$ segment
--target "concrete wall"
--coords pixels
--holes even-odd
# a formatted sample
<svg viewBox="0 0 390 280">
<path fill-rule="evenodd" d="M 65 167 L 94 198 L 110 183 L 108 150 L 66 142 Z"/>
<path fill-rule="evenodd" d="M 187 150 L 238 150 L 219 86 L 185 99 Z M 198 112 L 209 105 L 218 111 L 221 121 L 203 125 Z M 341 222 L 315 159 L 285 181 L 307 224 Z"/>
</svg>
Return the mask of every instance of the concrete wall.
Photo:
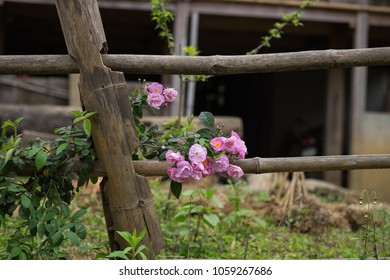
<svg viewBox="0 0 390 280">
<path fill-rule="evenodd" d="M 390 154 L 390 113 L 382 113 L 366 112 L 364 116 L 363 128 L 364 134 L 363 138 L 359 144 L 359 153 L 364 154 Z M 350 189 L 360 192 L 365 189 L 370 192 L 374 190 L 377 192 L 379 202 L 380 201 L 385 201 L 390 202 L 390 169 L 384 169 L 382 170 L 367 170 L 351 171 L 350 176 L 350 183 L 349 185 Z"/>
</svg>

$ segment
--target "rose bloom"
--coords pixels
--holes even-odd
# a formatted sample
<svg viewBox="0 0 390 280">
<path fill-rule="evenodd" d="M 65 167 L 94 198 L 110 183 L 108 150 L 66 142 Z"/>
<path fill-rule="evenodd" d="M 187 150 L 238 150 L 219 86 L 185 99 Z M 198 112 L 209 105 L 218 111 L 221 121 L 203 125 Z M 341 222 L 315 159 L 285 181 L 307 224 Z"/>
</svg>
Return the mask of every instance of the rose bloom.
<svg viewBox="0 0 390 280">
<path fill-rule="evenodd" d="M 164 102 L 165 101 L 164 97 L 160 94 L 149 94 L 146 101 L 152 107 L 156 109 L 160 109 L 160 107 Z"/>
<path fill-rule="evenodd" d="M 211 147 L 216 151 L 223 151 L 225 147 L 225 142 L 226 138 L 224 137 L 215 137 L 217 138 L 213 138 L 210 142 Z"/>
<path fill-rule="evenodd" d="M 175 177 L 177 179 L 179 179 L 179 181 L 175 180 L 178 182 L 184 182 L 189 180 L 192 178 L 193 170 L 193 169 L 190 163 L 184 160 L 176 164 L 177 168 L 177 169 Z"/>
<path fill-rule="evenodd" d="M 199 163 L 195 164 L 192 164 L 193 170 L 192 178 L 196 180 L 199 180 L 203 178 L 203 174 L 205 170 L 205 168 L 203 164 L 204 163 Z"/>
<path fill-rule="evenodd" d="M 162 94 L 163 90 L 163 85 L 159 83 L 155 82 L 151 83 L 153 84 L 148 85 L 147 90 L 149 93 L 150 94 Z"/>
<path fill-rule="evenodd" d="M 173 102 L 176 98 L 178 94 L 177 90 L 173 88 L 167 88 L 165 89 L 164 89 L 162 94 L 163 94 L 164 97 L 166 102 Z"/>
<path fill-rule="evenodd" d="M 247 152 L 247 148 L 244 141 L 242 141 L 238 134 L 236 132 L 232 131 L 231 134 L 231 136 L 225 140 L 225 150 L 231 154 L 236 155 L 238 154 L 242 159 L 246 157 L 245 156 Z"/>
<path fill-rule="evenodd" d="M 205 177 L 210 175 L 213 174 L 212 162 L 211 161 L 209 157 L 207 157 L 202 163 L 204 167 L 203 176 Z"/>
<path fill-rule="evenodd" d="M 227 173 L 228 177 L 234 178 L 238 178 L 244 175 L 244 173 L 242 169 L 238 166 L 230 164 L 227 170 Z"/>
<path fill-rule="evenodd" d="M 168 168 L 167 172 L 170 179 L 176 182 L 180 183 L 185 182 L 191 179 L 192 179 L 193 169 L 190 163 L 184 160 L 177 163 L 176 168 L 170 167 L 172 168 Z"/>
<path fill-rule="evenodd" d="M 202 162 L 206 159 L 207 155 L 207 149 L 198 144 L 193 144 L 190 149 L 189 152 L 189 158 L 193 164 L 201 163 Z"/>
<path fill-rule="evenodd" d="M 168 150 L 165 156 L 167 161 L 170 165 L 175 165 L 179 162 L 184 160 L 184 156 L 181 155 L 180 152 L 178 152 L 176 153 L 171 150 Z"/>
<path fill-rule="evenodd" d="M 212 167 L 214 171 L 219 173 L 220 172 L 226 172 L 229 167 L 229 160 L 227 156 L 226 155 L 222 155 L 222 156 L 215 158 L 213 163 Z"/>
</svg>

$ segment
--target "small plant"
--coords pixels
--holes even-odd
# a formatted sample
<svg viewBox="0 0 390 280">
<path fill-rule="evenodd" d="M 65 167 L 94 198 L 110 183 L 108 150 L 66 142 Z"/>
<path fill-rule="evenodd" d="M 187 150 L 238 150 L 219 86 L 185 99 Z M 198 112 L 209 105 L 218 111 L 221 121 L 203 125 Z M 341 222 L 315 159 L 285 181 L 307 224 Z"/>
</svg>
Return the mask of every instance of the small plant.
<svg viewBox="0 0 390 280">
<path fill-rule="evenodd" d="M 378 246 L 378 236 L 377 227 L 378 223 L 374 218 L 374 214 L 373 205 L 377 205 L 377 196 L 375 190 L 369 194 L 367 190 L 363 190 L 359 199 L 359 204 L 362 205 L 365 203 L 367 208 L 364 213 L 365 222 L 362 226 L 361 233 L 362 247 L 362 251 L 360 257 L 362 259 L 366 259 L 369 257 L 374 257 L 375 259 L 379 259 Z"/>
<path fill-rule="evenodd" d="M 141 258 L 142 260 L 146 260 L 147 258 L 144 252 L 148 252 L 149 249 L 144 245 L 140 245 L 141 240 L 143 239 L 146 233 L 146 228 L 144 228 L 138 235 L 136 229 L 134 229 L 133 233 L 132 233 L 125 231 L 117 231 L 118 234 L 124 239 L 128 242 L 129 246 L 127 247 L 123 250 L 119 250 L 112 252 L 108 255 L 107 256 L 108 259 L 118 259 L 133 260 Z"/>
<path fill-rule="evenodd" d="M 198 238 L 207 228 L 216 228 L 220 221 L 219 216 L 213 212 L 212 204 L 214 203 L 217 208 L 222 208 L 223 205 L 215 195 L 213 189 L 207 188 L 208 189 L 194 190 L 195 189 L 186 190 L 183 194 L 184 197 L 189 197 L 189 200 L 180 207 L 175 217 L 175 221 L 180 223 L 176 230 L 179 234 L 179 235 L 187 238 L 187 240 L 182 248 L 186 250 L 181 253 L 188 258 L 194 255 L 193 249 L 199 251 L 202 246 L 205 236 L 203 233 L 201 242 Z"/>
</svg>

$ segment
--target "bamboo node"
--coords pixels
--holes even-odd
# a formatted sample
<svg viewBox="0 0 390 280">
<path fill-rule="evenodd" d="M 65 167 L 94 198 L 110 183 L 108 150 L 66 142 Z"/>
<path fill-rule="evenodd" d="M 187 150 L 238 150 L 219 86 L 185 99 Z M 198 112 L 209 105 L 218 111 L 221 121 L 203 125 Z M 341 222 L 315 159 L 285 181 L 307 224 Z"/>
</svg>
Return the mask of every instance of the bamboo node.
<svg viewBox="0 0 390 280">
<path fill-rule="evenodd" d="M 256 174 L 261 174 L 261 159 L 258 157 L 256 157 Z"/>
</svg>

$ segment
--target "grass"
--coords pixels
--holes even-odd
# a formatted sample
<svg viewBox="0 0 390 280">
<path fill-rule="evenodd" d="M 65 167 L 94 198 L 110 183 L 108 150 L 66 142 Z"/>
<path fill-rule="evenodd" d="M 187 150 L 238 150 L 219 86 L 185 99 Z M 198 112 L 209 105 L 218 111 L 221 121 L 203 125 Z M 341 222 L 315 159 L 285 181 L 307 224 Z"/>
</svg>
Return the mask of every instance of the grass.
<svg viewBox="0 0 390 280">
<path fill-rule="evenodd" d="M 357 231 L 329 226 L 326 230 L 319 231 L 313 230 L 308 233 L 302 233 L 288 226 L 279 224 L 253 206 L 263 203 L 268 204 L 270 199 L 268 195 L 263 193 L 251 194 L 243 183 L 231 183 L 226 185 L 214 184 L 209 181 L 203 182 L 199 185 L 185 185 L 182 196 L 179 201 L 168 194 L 168 185 L 162 184 L 156 180 L 151 180 L 150 183 L 156 207 L 160 217 L 166 245 L 157 259 L 180 259 L 184 258 L 201 259 L 341 259 L 373 258 L 373 253 L 365 247 L 365 256 L 362 252 L 363 242 L 362 228 Z M 82 218 L 87 230 L 87 236 L 79 247 L 71 246 L 70 242 L 63 247 L 68 259 L 94 259 L 109 255 L 108 238 L 99 193 L 89 192 L 80 192 L 72 204 L 74 209 L 85 208 L 89 212 Z M 375 242 L 379 251 L 379 258 L 390 258 L 390 215 L 389 210 L 376 211 L 376 239 L 370 239 L 371 243 Z M 7 239 L 7 229 L 0 229 L 0 252 Z M 17 226 L 17 219 L 11 218 L 9 226 Z"/>
</svg>

